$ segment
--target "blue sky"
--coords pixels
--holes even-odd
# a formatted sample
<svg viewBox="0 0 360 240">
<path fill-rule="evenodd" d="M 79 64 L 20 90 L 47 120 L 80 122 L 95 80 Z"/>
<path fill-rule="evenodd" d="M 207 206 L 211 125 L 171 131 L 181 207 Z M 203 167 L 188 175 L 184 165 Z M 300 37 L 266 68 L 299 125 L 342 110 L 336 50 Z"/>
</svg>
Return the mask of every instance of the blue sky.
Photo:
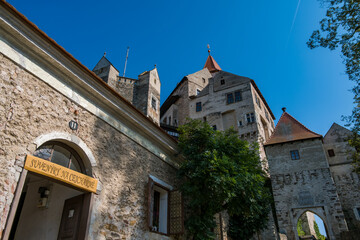
<svg viewBox="0 0 360 240">
<path fill-rule="evenodd" d="M 227 0 L 221 1 L 210 0 L 206 1 L 112 1 L 83 1 L 7 0 L 29 19 L 86 66 L 91 70 L 106 51 L 108 59 L 123 73 L 127 45 L 130 47 L 126 76 L 135 78 L 144 71 L 152 69 L 156 63 L 162 84 L 161 102 L 163 102 L 182 77 L 202 69 L 207 57 L 207 43 L 211 46 L 213 56 L 223 70 L 254 79 L 278 120 L 282 113 L 281 108 L 285 106 L 288 112 L 313 131 L 324 135 L 334 121 L 342 125 L 341 116 L 350 114 L 352 107 L 352 83 L 347 79 L 339 52 L 322 49 L 311 50 L 306 47 L 306 42 L 325 12 L 317 1 L 302 0 L 294 22 L 294 17 L 299 1 L 295 0 L 268 1 L 264 0 L 252 1 Z"/>
</svg>

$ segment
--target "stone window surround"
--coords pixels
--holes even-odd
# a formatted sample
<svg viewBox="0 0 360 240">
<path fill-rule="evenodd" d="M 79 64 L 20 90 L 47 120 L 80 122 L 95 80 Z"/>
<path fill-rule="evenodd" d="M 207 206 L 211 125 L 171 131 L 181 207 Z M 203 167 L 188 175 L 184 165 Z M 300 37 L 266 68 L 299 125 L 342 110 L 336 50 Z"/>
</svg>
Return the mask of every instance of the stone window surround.
<svg viewBox="0 0 360 240">
<path fill-rule="evenodd" d="M 154 183 L 154 191 L 157 190 L 157 191 L 160 190 L 160 194 L 166 194 L 166 198 L 170 197 L 169 196 L 169 191 L 171 191 L 175 189 L 169 184 L 152 175 L 149 175 L 149 177 Z M 155 233 L 163 234 L 167 235 L 168 234 L 167 229 L 166 232 L 160 232 L 159 229 L 152 229 L 151 231 Z M 169 205 L 168 207 L 167 202 L 165 207 L 167 210 L 167 216 L 169 209 Z M 168 225 L 168 218 L 166 217 L 164 221 L 167 222 L 164 224 Z M 160 208 L 163 207 L 160 202 Z M 161 222 L 161 217 L 160 220 Z M 165 228 L 168 229 L 167 227 Z M 150 211 L 152 211 L 151 209 Z"/>
<path fill-rule="evenodd" d="M 353 209 L 355 217 L 359 222 L 360 220 L 360 206 L 355 206 Z"/>
</svg>

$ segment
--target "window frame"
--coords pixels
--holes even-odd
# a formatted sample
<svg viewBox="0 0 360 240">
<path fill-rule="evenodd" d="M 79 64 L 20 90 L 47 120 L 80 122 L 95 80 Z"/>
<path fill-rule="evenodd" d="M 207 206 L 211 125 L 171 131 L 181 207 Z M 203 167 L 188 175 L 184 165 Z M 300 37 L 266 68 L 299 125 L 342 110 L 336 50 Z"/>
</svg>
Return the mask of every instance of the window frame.
<svg viewBox="0 0 360 240">
<path fill-rule="evenodd" d="M 157 99 L 153 96 L 152 95 L 151 103 L 151 107 L 155 110 L 157 110 Z"/>
<path fill-rule="evenodd" d="M 234 98 L 235 102 L 239 102 L 242 101 L 242 95 L 240 90 L 236 91 L 234 93 Z"/>
<path fill-rule="evenodd" d="M 226 100 L 227 104 L 231 104 L 235 102 L 234 96 L 232 92 L 231 93 L 227 93 L 226 96 Z"/>
<path fill-rule="evenodd" d="M 196 110 L 195 108 L 196 112 L 201 112 L 202 110 L 202 102 L 196 102 Z"/>
<path fill-rule="evenodd" d="M 328 156 L 331 157 L 335 157 L 336 156 L 335 153 L 334 149 L 328 149 L 327 152 L 328 152 Z"/>
<path fill-rule="evenodd" d="M 247 112 L 246 117 L 247 124 L 251 124 L 256 122 L 256 120 L 255 113 L 253 112 L 249 113 L 248 114 Z"/>
<path fill-rule="evenodd" d="M 299 150 L 295 149 L 296 150 L 290 150 L 291 161 L 292 160 L 299 160 L 300 158 Z"/>
<path fill-rule="evenodd" d="M 76 150 L 64 143 L 57 141 L 48 141 L 50 142 L 46 142 L 36 149 L 33 155 L 42 159 L 49 161 L 53 163 L 67 168 L 77 172 L 82 173 L 86 175 L 86 169 L 81 157 L 80 156 L 77 152 Z M 70 157 L 69 157 L 67 166 L 62 165 L 58 163 L 52 161 L 52 158 L 55 150 L 54 149 L 55 146 L 58 146 L 63 148 L 66 150 L 70 153 Z M 36 151 L 40 150 L 43 147 L 47 147 L 50 149 L 51 149 L 50 157 L 47 159 L 41 157 L 36 154 Z M 75 170 L 70 168 L 73 161 L 74 161 L 73 158 L 75 159 L 79 166 L 79 171 Z"/>
<path fill-rule="evenodd" d="M 164 184 L 169 185 L 166 183 L 160 183 L 164 181 L 162 181 L 153 176 L 149 175 L 147 186 L 148 199 L 147 200 L 148 204 L 147 215 L 148 228 L 149 232 L 151 232 L 162 235 L 169 236 L 179 234 L 184 234 L 184 203 L 181 194 L 178 190 L 174 190 L 172 186 L 164 186 Z M 167 196 L 166 206 L 167 212 L 166 217 L 162 219 L 166 220 L 166 233 L 158 231 L 161 229 L 155 230 L 154 231 L 152 219 L 153 217 L 153 207 L 152 203 L 153 199 L 153 194 L 156 190 L 156 188 L 166 192 Z M 181 214 L 180 220 L 181 228 L 180 232 L 172 232 L 171 228 L 172 216 L 172 204 L 171 206 L 173 194 L 177 192 L 180 196 L 180 200 Z M 159 219 L 159 229 L 160 227 L 160 223 L 161 219 Z M 162 207 L 160 206 L 159 210 Z"/>
</svg>

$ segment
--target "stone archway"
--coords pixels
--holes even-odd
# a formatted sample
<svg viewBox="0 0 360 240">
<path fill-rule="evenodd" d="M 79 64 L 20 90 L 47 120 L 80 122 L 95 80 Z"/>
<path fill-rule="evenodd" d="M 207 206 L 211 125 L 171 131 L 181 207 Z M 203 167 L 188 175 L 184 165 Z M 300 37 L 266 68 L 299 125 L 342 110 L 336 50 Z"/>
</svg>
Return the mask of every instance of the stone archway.
<svg viewBox="0 0 360 240">
<path fill-rule="evenodd" d="M 297 224 L 299 219 L 304 213 L 309 212 L 310 212 L 318 216 L 323 222 L 325 226 L 327 234 L 328 235 L 327 238 L 330 239 L 330 240 L 335 238 L 330 224 L 329 225 L 329 220 L 327 216 L 326 211 L 324 207 L 310 207 L 306 208 L 302 208 L 292 209 L 292 225 L 293 231 L 295 234 L 295 239 L 299 239 L 299 237 L 297 231 Z"/>
<path fill-rule="evenodd" d="M 57 141 L 62 142 L 68 145 L 78 152 L 82 159 L 86 168 L 86 173 L 91 176 L 92 174 L 92 168 L 96 166 L 97 166 L 97 164 L 94 156 L 88 146 L 78 137 L 74 135 L 68 133 L 60 132 L 53 132 L 41 135 L 35 139 L 33 143 L 36 145 L 36 149 L 42 145 L 46 142 L 53 141 Z"/>
<path fill-rule="evenodd" d="M 82 204 L 87 206 L 85 207 L 81 207 L 84 213 L 81 222 L 88 222 L 88 220 L 91 215 L 91 204 L 93 197 L 93 193 L 89 192 L 84 192 L 78 189 L 72 189 L 56 182 L 49 184 L 46 182 L 52 182 L 49 179 L 37 178 L 24 169 L 21 174 L 16 191 L 14 195 L 14 199 L 10 210 L 8 220 L 7 220 L 3 236 L 7 240 L 13 228 L 14 219 L 19 211 L 21 214 L 21 208 L 18 212 L 19 202 L 26 202 L 26 200 L 21 198 L 24 192 L 24 186 L 28 186 L 28 180 L 35 179 L 34 182 L 40 179 L 42 183 L 50 186 L 51 187 L 46 186 L 46 190 L 55 192 L 57 194 L 66 191 L 64 197 L 82 196 Z M 49 142 L 58 142 L 67 145 L 79 154 L 83 164 L 84 170 L 82 173 L 89 176 L 93 177 L 93 167 L 97 166 L 95 158 L 90 149 L 79 137 L 68 133 L 60 132 L 53 132 L 41 135 L 32 142 L 36 147 L 36 149 Z M 81 239 L 86 239 L 89 225 L 85 225 L 82 227 Z M 101 187 L 99 184 L 97 188 L 97 193 L 101 192 Z M 54 200 L 60 200 L 55 195 Z M 61 207 L 61 211 L 64 203 L 60 203 Z M 37 189 L 35 189 L 35 195 L 37 194 Z M 56 186 L 56 192 L 53 187 L 53 186 Z M 44 198 L 41 195 L 40 198 Z"/>
</svg>

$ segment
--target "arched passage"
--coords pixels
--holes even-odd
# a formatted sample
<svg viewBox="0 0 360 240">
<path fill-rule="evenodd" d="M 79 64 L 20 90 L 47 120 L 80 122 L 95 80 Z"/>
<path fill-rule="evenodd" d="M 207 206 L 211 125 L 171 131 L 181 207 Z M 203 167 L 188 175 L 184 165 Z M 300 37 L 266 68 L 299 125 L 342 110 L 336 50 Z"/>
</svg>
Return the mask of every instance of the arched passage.
<svg viewBox="0 0 360 240">
<path fill-rule="evenodd" d="M 293 209 L 293 227 L 296 239 L 322 239 L 320 240 L 329 239 L 333 239 L 333 235 L 331 227 L 328 223 L 328 221 L 325 209 L 322 207 L 311 207 L 313 208 L 301 209 Z M 325 232 L 321 231 L 320 232 L 321 228 L 325 230 Z M 312 236 L 315 238 L 308 238 Z"/>
<path fill-rule="evenodd" d="M 61 178 L 54 178 L 31 169 L 25 170 L 26 176 L 20 191 L 16 193 L 20 195 L 19 200 L 17 204 L 14 218 L 11 224 L 11 229 L 9 233 L 9 239 L 86 239 L 91 208 L 90 208 L 93 195 L 90 190 L 75 184 L 69 184 L 69 179 L 74 180 L 76 178 L 78 183 L 82 183 L 88 179 L 92 179 L 92 167 L 96 165 L 95 159 L 90 151 L 81 139 L 75 136 L 61 133 L 54 133 L 41 136 L 34 141 L 38 148 L 30 155 L 28 155 L 26 161 L 33 161 L 39 169 L 53 169 L 54 172 L 60 173 L 65 176 L 69 176 L 63 182 Z M 29 166 L 27 162 L 24 167 Z"/>
<path fill-rule="evenodd" d="M 299 239 L 304 239 L 313 238 L 321 240 L 326 240 L 328 235 L 326 230 L 326 226 L 322 219 L 316 214 L 310 211 L 305 211 L 299 218 L 297 222 L 297 233 L 299 237 Z"/>
</svg>

